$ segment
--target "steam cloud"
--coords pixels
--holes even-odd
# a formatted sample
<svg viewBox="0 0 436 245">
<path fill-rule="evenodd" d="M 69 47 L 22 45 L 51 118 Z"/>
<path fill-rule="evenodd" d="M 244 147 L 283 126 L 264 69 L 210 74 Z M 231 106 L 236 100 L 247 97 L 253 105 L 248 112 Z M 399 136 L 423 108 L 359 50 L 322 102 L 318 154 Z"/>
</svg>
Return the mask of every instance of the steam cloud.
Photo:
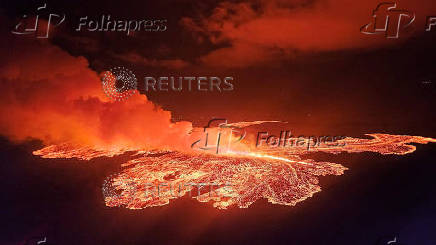
<svg viewBox="0 0 436 245">
<path fill-rule="evenodd" d="M 9 56 L 4 56 L 0 62 L 0 81 L 2 85 L 0 92 L 0 133 L 15 141 L 20 141 L 30 138 L 40 139 L 46 144 L 55 144 L 65 142 L 102 148 L 168 147 L 173 148 L 189 146 L 188 133 L 192 128 L 192 124 L 188 122 L 171 123 L 171 113 L 162 109 L 151 102 L 143 95 L 134 96 L 124 103 L 111 102 L 104 96 L 98 74 L 89 68 L 88 61 L 83 57 L 74 57 L 57 47 L 44 42 L 36 42 L 20 41 L 14 43 Z"/>
</svg>

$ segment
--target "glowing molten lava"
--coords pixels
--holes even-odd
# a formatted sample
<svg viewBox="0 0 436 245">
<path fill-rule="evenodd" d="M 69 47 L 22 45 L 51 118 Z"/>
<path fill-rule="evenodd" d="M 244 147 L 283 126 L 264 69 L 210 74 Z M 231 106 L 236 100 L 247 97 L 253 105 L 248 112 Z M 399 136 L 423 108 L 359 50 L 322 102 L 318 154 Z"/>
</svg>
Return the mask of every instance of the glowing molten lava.
<svg viewBox="0 0 436 245">
<path fill-rule="evenodd" d="M 214 207 L 222 209 L 232 206 L 247 208 L 254 202 L 264 197 L 271 203 L 291 206 L 306 199 L 322 189 L 318 184 L 318 176 L 343 174 L 346 168 L 339 164 L 312 160 L 302 160 L 300 156 L 309 153 L 305 147 L 288 147 L 268 148 L 264 147 L 253 151 L 228 151 L 224 154 L 212 154 L 189 152 L 184 153 L 176 151 L 137 151 L 136 158 L 123 164 L 124 169 L 117 175 L 108 177 L 103 186 L 103 192 L 105 200 L 107 206 L 124 206 L 131 209 L 138 209 L 169 204 L 169 200 L 189 194 L 200 202 L 212 202 Z M 341 142 L 346 142 L 344 146 L 332 148 L 325 147 L 311 148 L 310 152 L 319 151 L 336 154 L 342 152 L 362 152 L 367 151 L 385 154 L 409 154 L 417 149 L 409 143 L 416 143 L 425 144 L 429 142 L 436 142 L 436 139 L 414 136 L 378 134 L 368 134 L 373 139 L 344 138 Z M 56 146 L 50 146 L 33 153 L 46 158 L 70 158 L 74 157 L 85 160 L 103 156 L 110 157 L 122 153 L 128 150 L 97 150 L 84 147 L 74 147 L 65 144 Z M 199 185 L 201 183 L 215 183 L 216 187 L 211 191 L 207 191 Z M 231 186 L 225 191 L 225 184 Z M 155 193 L 159 186 L 159 194 Z"/>
<path fill-rule="evenodd" d="M 269 202 L 284 205 L 294 205 L 320 191 L 318 176 L 343 174 L 345 168 L 339 164 L 302 159 L 302 155 L 309 152 L 306 147 L 253 148 L 251 143 L 229 148 L 230 143 L 238 141 L 237 137 L 230 137 L 217 154 L 194 151 L 189 147 L 199 139 L 204 130 L 195 131 L 191 122 L 184 121 L 173 123 L 171 113 L 149 101 L 146 96 L 137 93 L 122 103 L 113 102 L 103 94 L 105 73 L 102 74 L 103 83 L 84 57 L 76 57 L 48 42 L 30 42 L 25 45 L 13 45 L 13 52 L 4 51 L 8 54 L 0 64 L 0 81 L 2 85 L 0 92 L 0 134 L 15 142 L 25 141 L 30 138 L 41 140 L 46 147 L 33 153 L 45 158 L 75 158 L 87 160 L 99 157 L 112 157 L 128 151 L 135 152 L 134 159 L 124 164 L 121 172 L 108 178 L 102 187 L 106 205 L 111 206 L 123 205 L 128 208 L 142 208 L 168 204 L 170 200 L 187 194 L 200 188 L 189 184 L 213 183 L 214 187 L 213 193 L 201 191 L 193 197 L 202 202 L 212 202 L 217 209 L 232 206 L 244 208 L 261 198 L 266 198 Z M 341 140 L 341 147 L 312 147 L 310 152 L 319 151 L 329 153 L 372 151 L 384 154 L 406 154 L 415 151 L 416 147 L 409 144 L 435 142 L 435 139 L 421 137 L 372 134 L 370 139 L 345 138 Z M 229 130 L 265 123 L 265 121 L 228 123 L 223 127 Z M 150 194 L 155 185 L 159 186 L 162 182 L 173 189 L 163 187 L 158 196 Z M 231 192 L 225 189 L 227 184 L 231 185 Z M 0 48 L 10 49 L 10 44 Z M 134 80 L 130 75 L 129 84 Z M 115 82 L 111 76 L 110 83 Z"/>
</svg>

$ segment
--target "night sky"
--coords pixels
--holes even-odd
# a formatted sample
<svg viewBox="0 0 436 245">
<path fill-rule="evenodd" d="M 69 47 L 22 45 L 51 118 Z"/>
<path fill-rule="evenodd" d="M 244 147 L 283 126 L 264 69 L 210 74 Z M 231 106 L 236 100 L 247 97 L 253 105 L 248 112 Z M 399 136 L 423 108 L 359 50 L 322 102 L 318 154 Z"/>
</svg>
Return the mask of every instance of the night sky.
<svg viewBox="0 0 436 245">
<path fill-rule="evenodd" d="M 202 127 L 212 118 L 226 118 L 231 122 L 265 120 L 276 120 L 288 122 L 285 129 L 308 135 L 343 135 L 360 137 L 368 133 L 381 133 L 422 136 L 436 138 L 436 73 L 434 68 L 436 53 L 436 25 L 433 31 L 425 32 L 427 16 L 436 16 L 436 3 L 429 0 L 418 1 L 404 0 L 397 2 L 398 9 L 412 11 L 417 18 L 409 27 L 401 28 L 399 39 L 387 39 L 383 34 L 365 35 L 359 29 L 373 20 L 372 13 L 380 1 L 319 0 L 191 1 L 185 0 L 163 1 L 19 1 L 0 2 L 0 136 L 0 183 L 2 190 L 0 209 L 2 214 L 0 244 L 36 244 L 35 239 L 47 237 L 47 244 L 360 244 L 385 244 L 396 236 L 399 244 L 436 245 L 434 233 L 436 226 L 435 144 L 419 145 L 416 152 L 403 156 L 368 153 L 334 155 L 318 153 L 306 157 L 339 163 L 350 169 L 341 176 L 327 176 L 320 179 L 322 191 L 293 207 L 269 204 L 266 200 L 258 201 L 247 209 L 218 210 L 205 203 L 194 202 L 187 197 L 179 199 L 166 206 L 136 210 L 105 207 L 100 185 L 107 176 L 120 170 L 119 163 L 131 159 L 128 153 L 113 158 L 102 157 L 86 162 L 69 159 L 43 159 L 31 153 L 47 145 L 70 141 L 82 144 L 111 144 L 121 139 L 126 145 L 145 140 L 157 147 L 167 146 L 166 140 L 171 138 L 176 149 L 183 143 L 174 135 L 188 127 L 180 124 L 170 133 L 174 121 L 187 121 L 196 127 Z M 115 66 L 123 66 L 133 71 L 141 84 L 146 76 L 234 76 L 234 90 L 218 92 L 188 91 L 140 91 L 143 101 L 107 108 L 107 99 L 101 89 L 100 74 Z M 166 19 L 166 31 L 138 31 L 128 35 L 124 32 L 75 31 L 82 16 L 97 20 L 109 13 L 114 20 Z M 46 2 L 48 13 L 65 14 L 65 22 L 50 29 L 49 39 L 39 39 L 32 35 L 15 35 L 11 33 L 23 14 L 34 16 L 35 10 Z"/>
</svg>

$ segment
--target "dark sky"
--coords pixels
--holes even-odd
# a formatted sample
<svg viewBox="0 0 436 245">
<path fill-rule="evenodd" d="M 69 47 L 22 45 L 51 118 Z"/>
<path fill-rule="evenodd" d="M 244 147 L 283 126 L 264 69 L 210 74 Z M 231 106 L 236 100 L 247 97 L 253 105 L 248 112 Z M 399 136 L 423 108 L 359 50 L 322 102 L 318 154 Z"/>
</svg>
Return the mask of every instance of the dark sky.
<svg viewBox="0 0 436 245">
<path fill-rule="evenodd" d="M 2 224 L 8 234 L 0 240 L 18 241 L 29 234 L 37 234 L 40 227 L 56 227 L 58 241 L 74 244 L 109 244 L 108 238 L 120 244 L 174 243 L 184 239 L 200 245 L 212 239 L 218 244 L 229 243 L 246 244 L 254 238 L 259 245 L 274 242 L 285 245 L 293 239 L 300 244 L 369 244 L 384 235 L 402 234 L 404 241 L 429 244 L 434 223 L 433 145 L 423 146 L 422 151 L 404 157 L 374 158 L 373 154 L 353 155 L 346 166 L 354 169 L 341 180 L 322 179 L 323 190 L 316 199 L 310 199 L 293 209 L 273 206 L 261 201 L 252 209 L 231 212 L 228 216 L 219 214 L 211 207 L 190 206 L 189 200 L 181 200 L 173 206 L 135 211 L 103 208 L 99 187 L 109 172 L 119 170 L 116 164 L 126 159 L 98 159 L 87 165 L 77 165 L 75 160 L 42 160 L 30 153 L 46 144 L 73 140 L 85 144 L 146 141 L 159 146 L 168 138 L 179 144 L 178 135 L 191 127 L 186 124 L 174 126 L 171 121 L 188 121 L 201 128 L 213 117 L 226 118 L 230 121 L 278 120 L 290 122 L 286 128 L 298 134 L 340 135 L 355 136 L 367 133 L 381 133 L 419 135 L 436 138 L 436 72 L 434 68 L 436 53 L 436 30 L 424 33 L 426 16 L 436 15 L 436 4 L 431 0 L 420 1 L 404 0 L 398 2 L 398 8 L 416 13 L 416 21 L 407 28 L 402 28 L 398 39 L 386 39 L 384 35 L 365 35 L 358 30 L 370 22 L 378 1 L 324 0 L 187 1 L 18 1 L 0 2 L 0 129 L 2 150 L 0 156 L 3 161 L 0 182 L 6 191 L 1 206 L 7 215 Z M 144 76 L 234 76 L 235 90 L 226 92 L 150 92 L 140 99 L 117 104 L 109 103 L 102 92 L 99 74 L 114 66 L 123 66 L 133 70 L 140 82 Z M 76 32 L 80 17 L 100 18 L 104 13 L 118 19 L 167 19 L 167 30 L 162 32 L 137 32 L 128 36 L 123 32 Z M 42 39 L 14 35 L 10 32 L 24 14 L 30 14 L 45 2 L 51 13 L 66 14 L 66 22 L 51 29 L 50 38 Z M 18 146 L 9 141 L 25 140 L 30 137 L 40 141 Z M 188 221 L 193 216 L 202 217 L 198 226 Z M 326 205 L 325 210 L 319 210 L 318 201 Z M 344 155 L 328 157 L 342 161 Z M 169 227 L 171 237 L 161 231 Z M 143 232 L 137 222 L 146 224 Z M 187 207 L 188 212 L 176 212 Z M 168 227 L 167 218 L 173 221 Z"/>
<path fill-rule="evenodd" d="M 435 76 L 433 66 L 435 32 L 424 32 L 425 17 L 436 10 L 430 1 L 417 3 L 402 0 L 400 7 L 416 13 L 416 23 L 402 31 L 399 39 L 387 39 L 382 35 L 365 35 L 359 32 L 361 26 L 371 21 L 371 14 L 377 5 L 375 1 L 361 2 L 341 1 L 238 1 L 218 2 L 168 1 L 68 2 L 60 1 L 46 2 L 53 13 L 65 13 L 67 17 L 65 25 L 60 26 L 48 41 L 75 56 L 85 56 L 91 68 L 98 73 L 115 65 L 124 65 L 135 71 L 137 77 L 167 75 L 211 75 L 235 77 L 235 91 L 222 93 L 182 92 L 151 92 L 146 95 L 149 99 L 180 118 L 198 123 L 214 116 L 224 116 L 234 121 L 275 119 L 295 122 L 300 126 L 311 124 L 318 127 L 334 127 L 338 124 L 380 124 L 373 129 L 390 129 L 407 133 L 408 127 L 412 130 L 433 127 L 434 83 Z M 104 14 L 110 14 L 115 19 L 142 19 L 147 18 L 166 19 L 168 30 L 163 32 L 137 32 L 129 37 L 122 33 L 74 31 L 78 24 L 79 17 L 99 18 Z M 38 7 L 40 2 L 19 1 L 6 4 L 3 14 L 11 24 L 22 14 Z M 361 125 L 362 129 L 372 130 Z"/>
</svg>

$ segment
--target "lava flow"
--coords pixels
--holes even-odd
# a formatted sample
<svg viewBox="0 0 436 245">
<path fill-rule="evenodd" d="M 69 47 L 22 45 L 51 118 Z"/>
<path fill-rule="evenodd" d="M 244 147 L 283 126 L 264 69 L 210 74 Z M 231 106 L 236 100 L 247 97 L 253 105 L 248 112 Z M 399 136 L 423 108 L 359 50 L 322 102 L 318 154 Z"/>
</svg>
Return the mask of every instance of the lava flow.
<svg viewBox="0 0 436 245">
<path fill-rule="evenodd" d="M 318 185 L 318 176 L 333 175 L 342 175 L 347 168 L 337 163 L 325 162 L 308 159 L 302 159 L 301 156 L 309 152 L 305 147 L 280 147 L 272 148 L 262 147 L 254 150 L 246 148 L 240 151 L 227 150 L 222 154 L 174 151 L 141 151 L 136 149 L 112 150 L 98 150 L 87 147 L 74 147 L 68 144 L 48 146 L 33 153 L 45 158 L 75 158 L 86 160 L 103 156 L 111 157 L 129 151 L 134 151 L 136 158 L 123 164 L 124 169 L 119 173 L 108 177 L 103 185 L 103 194 L 107 207 L 124 206 L 130 209 L 138 209 L 166 205 L 173 199 L 188 195 L 201 202 L 212 202 L 214 207 L 221 209 L 225 209 L 230 206 L 236 206 L 240 208 L 247 208 L 257 200 L 265 198 L 271 203 L 292 206 L 312 196 L 322 188 Z M 376 152 L 382 154 L 394 154 L 403 155 L 415 151 L 416 147 L 409 144 L 414 143 L 425 144 L 431 142 L 436 142 L 436 139 L 414 136 L 379 134 L 367 134 L 373 139 L 361 139 L 348 137 L 338 141 L 343 146 L 337 147 L 321 147 L 311 148 L 310 153 L 318 151 L 336 154 L 342 152 Z"/>
</svg>

